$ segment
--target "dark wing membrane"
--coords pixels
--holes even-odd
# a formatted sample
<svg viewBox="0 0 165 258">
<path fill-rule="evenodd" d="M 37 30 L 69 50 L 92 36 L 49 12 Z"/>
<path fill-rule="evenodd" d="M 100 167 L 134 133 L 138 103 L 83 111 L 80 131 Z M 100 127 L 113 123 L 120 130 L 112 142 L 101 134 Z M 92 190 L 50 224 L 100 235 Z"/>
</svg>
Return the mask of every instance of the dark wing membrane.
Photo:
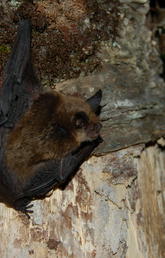
<svg viewBox="0 0 165 258">
<path fill-rule="evenodd" d="M 18 198 L 14 188 L 16 183 L 11 175 L 5 166 L 4 159 L 4 149 L 6 137 L 7 128 L 12 128 L 19 119 L 24 113 L 32 102 L 34 98 L 38 96 L 40 92 L 40 84 L 34 72 L 33 67 L 31 61 L 31 26 L 29 20 L 24 20 L 20 22 L 16 39 L 12 52 L 6 67 L 4 74 L 4 81 L 2 87 L 0 91 L 0 165 L 0 202 L 4 202 L 15 208 L 24 212 L 28 211 L 28 205 L 31 200 L 26 198 L 18 201 L 18 205 L 14 200 Z"/>
<path fill-rule="evenodd" d="M 91 153 L 98 145 L 98 144 L 102 142 L 102 140 L 99 136 L 98 139 L 94 141 L 83 144 L 78 150 L 65 156 L 63 159 L 59 160 L 52 160 L 45 162 L 45 163 L 36 173 L 36 174 L 25 188 L 23 192 L 23 195 L 18 198 L 26 198 L 30 197 L 31 199 L 36 198 L 43 196 L 56 186 L 59 186 L 65 183 L 77 170 L 82 163 L 88 158 Z"/>
<path fill-rule="evenodd" d="M 4 125 L 6 127 L 12 127 L 18 120 L 22 114 L 23 114 L 30 104 L 32 100 L 34 95 L 38 94 L 40 90 L 40 85 L 36 76 L 34 73 L 33 67 L 31 61 L 31 26 L 29 20 L 24 20 L 20 22 L 16 39 L 13 49 L 5 70 L 4 77 L 4 81 L 0 95 L 0 125 Z"/>
</svg>

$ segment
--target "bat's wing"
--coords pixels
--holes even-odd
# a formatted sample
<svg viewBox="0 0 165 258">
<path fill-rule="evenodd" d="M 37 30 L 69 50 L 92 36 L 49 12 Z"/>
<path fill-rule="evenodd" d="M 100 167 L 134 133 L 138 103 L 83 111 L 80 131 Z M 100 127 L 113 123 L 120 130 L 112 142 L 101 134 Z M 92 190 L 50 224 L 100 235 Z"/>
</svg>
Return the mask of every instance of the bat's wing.
<svg viewBox="0 0 165 258">
<path fill-rule="evenodd" d="M 7 176 L 8 171 L 5 170 L 4 155 L 4 151 L 5 137 L 7 131 L 8 133 L 8 128 L 12 128 L 32 103 L 34 98 L 38 96 L 40 92 L 40 84 L 34 72 L 31 60 L 31 23 L 27 20 L 22 20 L 19 24 L 18 31 L 13 49 L 5 70 L 4 73 L 4 81 L 1 89 L 0 90 L 0 165 L 0 175 L 1 197 L 3 197 L 6 202 L 12 205 L 12 200 L 8 200 L 8 196 L 12 196 L 15 197 L 15 192 L 12 193 L 12 189 L 14 182 L 10 175 Z M 20 200 L 18 209 L 19 209 L 26 213 L 28 211 L 28 205 L 30 202 L 29 197 L 28 199 L 24 198 L 25 199 Z"/>
<path fill-rule="evenodd" d="M 28 204 L 32 199 L 43 197 L 52 189 L 57 186 L 59 186 L 63 184 L 68 181 L 69 177 L 71 177 L 77 170 L 82 163 L 88 158 L 91 153 L 98 145 L 98 144 L 102 142 L 102 140 L 99 136 L 95 141 L 89 142 L 83 145 L 73 153 L 66 155 L 63 159 L 59 160 L 52 160 L 45 162 L 45 163 L 36 173 L 36 174 L 25 188 L 22 195 L 18 197 L 17 202 L 16 200 L 17 206 L 25 204 L 29 200 Z"/>
<path fill-rule="evenodd" d="M 31 103 L 34 96 L 38 94 L 40 90 L 40 85 L 38 80 L 34 72 L 33 67 L 31 61 L 31 26 L 29 20 L 22 20 L 19 25 L 18 31 L 15 43 L 4 73 L 4 82 L 0 94 L 0 125 L 7 127 L 13 127 L 14 125 L 25 111 Z"/>
</svg>

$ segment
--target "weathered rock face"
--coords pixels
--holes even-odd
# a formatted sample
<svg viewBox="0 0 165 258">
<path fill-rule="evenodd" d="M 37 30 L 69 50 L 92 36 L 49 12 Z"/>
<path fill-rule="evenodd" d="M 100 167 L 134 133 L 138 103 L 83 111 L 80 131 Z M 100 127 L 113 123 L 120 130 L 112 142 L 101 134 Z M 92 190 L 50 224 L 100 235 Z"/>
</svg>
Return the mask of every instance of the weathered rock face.
<svg viewBox="0 0 165 258">
<path fill-rule="evenodd" d="M 165 134 L 165 115 L 165 93 L 164 80 L 158 75 L 162 73 L 162 68 L 158 53 L 155 47 L 156 42 L 152 39 L 152 35 L 145 25 L 146 21 L 146 15 L 148 11 L 148 4 L 144 5 L 139 4 L 129 1 L 130 3 L 119 5 L 120 23 L 118 25 L 118 37 L 117 35 L 114 42 L 112 39 L 99 41 L 100 48 L 97 54 L 102 61 L 102 67 L 101 71 L 85 77 L 81 77 L 76 80 L 70 80 L 56 85 L 56 89 L 69 93 L 80 93 L 88 96 L 96 89 L 103 88 L 103 101 L 102 118 L 104 121 L 104 126 L 102 132 L 103 137 L 105 141 L 98 149 L 98 153 L 105 153 L 123 148 L 140 143 L 144 143 L 152 140 L 152 141 Z"/>
<path fill-rule="evenodd" d="M 34 257 L 51 257 L 51 254 L 57 257 L 109 257 L 113 256 L 120 257 L 125 257 L 128 248 L 127 246 L 129 215 L 134 208 L 129 208 L 128 190 L 134 182 L 137 173 L 133 155 L 139 155 L 142 146 L 138 146 L 105 155 L 104 157 L 93 157 L 84 163 L 80 170 L 64 191 L 58 190 L 49 198 L 44 201 L 39 201 L 35 202 L 34 210 L 34 214 L 30 223 L 25 220 L 23 225 L 22 218 L 18 216 L 16 212 L 4 208 L 1 221 L 5 221 L 5 224 L 1 227 L 5 227 L 6 223 L 5 216 L 8 211 L 8 227 L 13 228 L 14 237 L 11 232 L 4 230 L 5 237 L 3 237 L 5 247 L 9 239 L 9 234 L 11 238 L 11 247 L 15 253 L 19 258 L 24 251 L 24 257 L 28 257 L 28 252 L 34 252 Z M 18 223 L 13 227 L 13 220 Z M 24 240 L 22 242 L 22 234 L 25 234 Z M 44 250 L 44 254 L 41 255 L 42 250 Z"/>
<path fill-rule="evenodd" d="M 164 201 L 163 197 L 165 174 L 165 153 L 156 145 L 146 149 L 139 158 L 143 146 L 132 147 L 100 157 L 93 157 L 83 164 L 80 170 L 64 191 L 56 190 L 51 197 L 43 201 L 36 201 L 34 205 L 34 213 L 30 222 L 24 217 L 19 215 L 14 211 L 1 206 L 1 230 L 2 234 L 1 243 L 6 249 L 2 248 L 0 252 L 3 257 L 11 257 L 11 249 L 12 251 L 12 257 L 47 257 L 152 257 L 163 257 L 164 247 Z"/>
<path fill-rule="evenodd" d="M 156 145 L 146 149 L 142 154 L 140 160 L 138 164 L 138 182 L 140 198 L 139 199 L 139 206 L 137 209 L 137 225 L 139 225 L 138 234 L 140 249 L 143 250 L 144 256 L 145 257 L 155 257 L 155 255 L 158 257 L 164 257 L 165 253 L 165 226 L 165 218 L 164 214 L 165 210 L 164 202 L 165 180 L 165 154 L 162 150 L 160 146 Z M 147 249 L 143 249 L 144 245 Z"/>
<path fill-rule="evenodd" d="M 32 17 L 33 31 L 33 44 L 34 58 L 43 83 L 49 85 L 48 80 L 52 83 L 60 82 L 55 85 L 56 89 L 65 93 L 78 94 L 89 96 L 99 88 L 103 89 L 102 113 L 103 127 L 102 134 L 104 141 L 96 151 L 95 155 L 83 164 L 77 174 L 64 190 L 58 189 L 49 197 L 44 200 L 34 202 L 34 214 L 29 222 L 25 217 L 0 204 L 0 216 L 1 242 L 0 253 L 1 257 L 78 257 L 115 257 L 119 258 L 124 257 L 130 258 L 135 257 L 164 257 L 164 223 L 164 214 L 165 154 L 162 142 L 156 143 L 149 147 L 145 147 L 145 143 L 165 135 L 165 84 L 160 75 L 162 71 L 162 66 L 157 49 L 156 42 L 151 32 L 146 25 L 146 15 L 149 10 L 148 0 L 94 1 L 81 0 L 48 1 L 43 0 L 32 3 L 17 1 L 2 1 L 1 12 L 4 19 L 1 23 L 0 43 L 4 47 L 0 49 L 2 64 L 6 60 L 9 48 L 9 44 L 14 31 L 13 20 L 17 13 L 24 17 Z"/>
</svg>

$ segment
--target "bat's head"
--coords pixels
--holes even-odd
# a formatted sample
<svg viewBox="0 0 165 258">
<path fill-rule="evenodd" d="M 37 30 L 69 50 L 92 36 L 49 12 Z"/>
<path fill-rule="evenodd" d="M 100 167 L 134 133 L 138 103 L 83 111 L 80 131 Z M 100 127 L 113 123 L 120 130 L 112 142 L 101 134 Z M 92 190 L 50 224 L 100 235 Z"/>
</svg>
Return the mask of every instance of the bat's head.
<svg viewBox="0 0 165 258">
<path fill-rule="evenodd" d="M 63 115 L 65 114 L 63 121 L 62 125 L 63 124 L 65 128 L 69 129 L 75 139 L 79 144 L 85 141 L 91 141 L 97 138 L 99 135 L 101 127 L 102 127 L 98 116 L 100 109 L 100 105 L 102 94 L 101 90 L 99 90 L 95 95 L 85 101 L 82 98 L 70 96 L 64 97 L 62 102 L 63 106 L 59 109 L 61 109 Z M 60 110 L 59 111 L 61 114 Z"/>
</svg>

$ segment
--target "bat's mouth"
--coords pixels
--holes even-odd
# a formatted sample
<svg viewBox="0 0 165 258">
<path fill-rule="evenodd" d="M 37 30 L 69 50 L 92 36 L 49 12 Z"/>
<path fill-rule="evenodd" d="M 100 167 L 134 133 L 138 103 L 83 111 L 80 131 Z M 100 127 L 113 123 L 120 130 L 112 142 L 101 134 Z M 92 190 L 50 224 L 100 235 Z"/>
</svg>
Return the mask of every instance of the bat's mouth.
<svg viewBox="0 0 165 258">
<path fill-rule="evenodd" d="M 86 132 L 87 132 L 87 136 L 91 139 L 92 139 L 92 140 L 97 138 L 99 135 L 100 131 L 102 127 L 101 123 L 92 123 L 88 125 Z"/>
</svg>

